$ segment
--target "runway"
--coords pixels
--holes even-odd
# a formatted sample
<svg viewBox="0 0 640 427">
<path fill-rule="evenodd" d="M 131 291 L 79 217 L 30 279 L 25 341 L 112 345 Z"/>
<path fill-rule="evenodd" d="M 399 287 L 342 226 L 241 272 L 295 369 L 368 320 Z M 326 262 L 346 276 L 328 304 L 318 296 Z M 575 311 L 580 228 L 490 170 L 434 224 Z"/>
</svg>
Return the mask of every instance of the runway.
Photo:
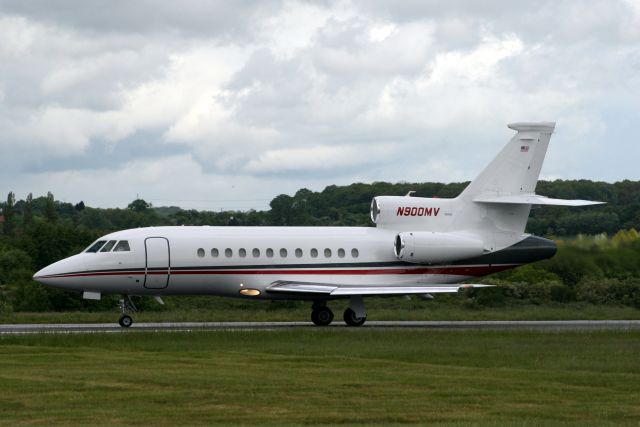
<svg viewBox="0 0 640 427">
<path fill-rule="evenodd" d="M 122 333 L 145 332 L 180 331 L 226 330 L 280 330 L 290 328 L 305 328 L 322 330 L 331 329 L 347 329 L 351 330 L 412 328 L 417 329 L 467 329 L 490 330 L 537 330 L 541 331 L 568 330 L 640 330 L 640 320 L 568 320 L 564 321 L 369 321 L 361 328 L 348 328 L 341 321 L 327 327 L 316 327 L 310 322 L 199 322 L 159 323 L 135 323 L 129 328 L 122 328 L 116 323 L 60 324 L 8 324 L 0 325 L 0 334 L 63 333 Z"/>
</svg>

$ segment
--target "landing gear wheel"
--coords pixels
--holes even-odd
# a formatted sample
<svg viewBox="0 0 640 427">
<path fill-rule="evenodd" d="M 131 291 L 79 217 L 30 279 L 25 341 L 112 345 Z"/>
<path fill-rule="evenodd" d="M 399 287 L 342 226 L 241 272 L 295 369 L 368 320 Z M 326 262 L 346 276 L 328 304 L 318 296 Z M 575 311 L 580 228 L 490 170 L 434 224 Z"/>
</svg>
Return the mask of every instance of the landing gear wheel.
<svg viewBox="0 0 640 427">
<path fill-rule="evenodd" d="M 352 308 L 347 308 L 344 312 L 344 319 L 345 323 L 349 326 L 361 326 L 365 323 L 366 319 L 366 316 L 361 317 L 357 317 L 355 312 Z"/>
<path fill-rule="evenodd" d="M 313 323 L 317 326 L 328 326 L 332 322 L 334 318 L 334 314 L 329 308 L 325 306 L 326 307 L 319 307 L 313 310 L 311 316 Z"/>
<path fill-rule="evenodd" d="M 131 316 L 124 314 L 119 319 L 119 323 L 121 327 L 127 328 L 131 326 L 133 322 L 133 320 Z"/>
</svg>

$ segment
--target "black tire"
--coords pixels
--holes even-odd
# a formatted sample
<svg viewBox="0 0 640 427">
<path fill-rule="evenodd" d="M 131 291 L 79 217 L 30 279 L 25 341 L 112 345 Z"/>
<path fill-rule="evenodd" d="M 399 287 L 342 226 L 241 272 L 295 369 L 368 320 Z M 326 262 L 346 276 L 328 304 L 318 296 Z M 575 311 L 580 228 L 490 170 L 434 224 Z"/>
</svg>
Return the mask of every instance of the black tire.
<svg viewBox="0 0 640 427">
<path fill-rule="evenodd" d="M 326 326 L 330 325 L 334 318 L 333 312 L 327 307 L 321 307 L 312 311 L 311 318 L 313 323 L 317 326 Z"/>
<path fill-rule="evenodd" d="M 350 308 L 347 308 L 344 312 L 344 319 L 345 323 L 349 326 L 355 326 L 353 327 L 362 326 L 365 322 L 366 320 L 366 316 L 361 317 L 357 317 L 355 311 Z"/>
<path fill-rule="evenodd" d="M 133 321 L 133 319 L 128 315 L 122 315 L 119 319 L 119 323 L 121 327 L 126 328 L 130 327 L 132 325 Z"/>
</svg>

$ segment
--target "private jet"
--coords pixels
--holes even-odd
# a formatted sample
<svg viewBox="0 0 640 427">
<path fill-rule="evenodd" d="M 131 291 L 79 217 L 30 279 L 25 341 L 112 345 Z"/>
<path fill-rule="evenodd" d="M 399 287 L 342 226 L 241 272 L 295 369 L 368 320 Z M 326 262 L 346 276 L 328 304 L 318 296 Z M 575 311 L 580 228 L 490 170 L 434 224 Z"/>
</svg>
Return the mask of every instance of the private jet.
<svg viewBox="0 0 640 427">
<path fill-rule="evenodd" d="M 554 199 L 534 194 L 555 122 L 508 124 L 516 134 L 482 172 L 454 199 L 405 196 L 379 196 L 372 199 L 370 213 L 373 227 L 236 227 L 188 226 L 146 227 L 115 232 L 101 237 L 81 253 L 51 264 L 36 273 L 33 278 L 42 284 L 81 293 L 85 299 L 100 299 L 103 294 L 121 294 L 119 325 L 129 327 L 133 322 L 131 296 L 153 296 L 161 303 L 164 295 L 210 295 L 250 299 L 311 301 L 311 320 L 316 326 L 330 325 L 335 316 L 326 303 L 337 298 L 349 300 L 342 318 L 348 326 L 362 326 L 368 318 L 363 298 L 371 296 L 416 295 L 428 297 L 437 293 L 454 293 L 463 288 L 487 286 L 468 282 L 493 273 L 552 257 L 557 249 L 554 241 L 524 233 L 531 207 L 535 205 L 580 206 L 599 204 L 591 201 Z"/>
</svg>

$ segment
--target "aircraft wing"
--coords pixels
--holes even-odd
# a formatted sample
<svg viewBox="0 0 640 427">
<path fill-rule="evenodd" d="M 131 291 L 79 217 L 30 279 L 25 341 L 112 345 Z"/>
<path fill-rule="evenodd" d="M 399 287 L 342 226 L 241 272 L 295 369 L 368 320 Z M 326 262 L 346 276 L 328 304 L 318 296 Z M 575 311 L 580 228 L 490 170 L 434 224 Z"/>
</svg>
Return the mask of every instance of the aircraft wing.
<svg viewBox="0 0 640 427">
<path fill-rule="evenodd" d="M 276 281 L 266 289 L 267 293 L 297 295 L 353 296 L 367 296 L 400 295 L 420 294 L 443 293 L 456 293 L 461 289 L 477 287 L 488 287 L 492 285 L 472 284 L 455 284 L 403 286 L 361 286 L 304 282 Z"/>
</svg>

